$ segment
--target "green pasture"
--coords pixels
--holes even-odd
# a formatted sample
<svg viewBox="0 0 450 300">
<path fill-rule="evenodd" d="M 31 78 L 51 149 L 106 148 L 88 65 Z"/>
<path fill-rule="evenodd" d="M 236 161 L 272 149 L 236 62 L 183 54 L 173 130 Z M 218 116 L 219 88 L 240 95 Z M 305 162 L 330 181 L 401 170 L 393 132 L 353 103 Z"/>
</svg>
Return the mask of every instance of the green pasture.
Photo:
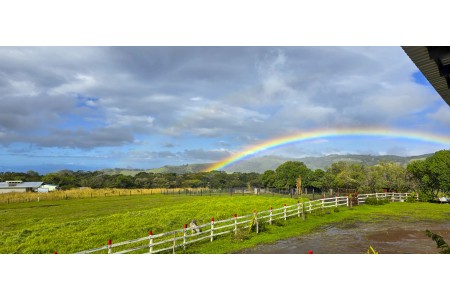
<svg viewBox="0 0 450 300">
<path fill-rule="evenodd" d="M 231 218 L 235 212 L 239 215 L 250 214 L 255 210 L 260 211 L 297 203 L 297 199 L 286 197 L 255 195 L 190 196 L 182 195 L 136 195 L 101 198 L 61 200 L 8 204 L 0 204 L 0 253 L 72 253 L 105 245 L 108 239 L 112 239 L 114 243 L 146 236 L 151 228 L 154 234 L 181 228 L 195 218 L 199 224 L 210 222 L 212 216 L 217 220 Z M 307 219 L 293 218 L 286 220 L 279 220 L 273 225 L 266 225 L 260 234 L 244 232 L 237 235 L 224 236 L 211 243 L 207 241 L 187 248 L 185 253 L 229 253 L 261 243 L 266 243 L 310 232 L 323 225 L 337 222 L 368 221 L 397 218 L 404 220 L 441 220 L 450 218 L 450 205 L 443 205 L 427 203 L 391 203 L 377 206 L 366 205 L 352 208 L 340 207 L 338 211 L 328 209 L 307 215 Z"/>
</svg>

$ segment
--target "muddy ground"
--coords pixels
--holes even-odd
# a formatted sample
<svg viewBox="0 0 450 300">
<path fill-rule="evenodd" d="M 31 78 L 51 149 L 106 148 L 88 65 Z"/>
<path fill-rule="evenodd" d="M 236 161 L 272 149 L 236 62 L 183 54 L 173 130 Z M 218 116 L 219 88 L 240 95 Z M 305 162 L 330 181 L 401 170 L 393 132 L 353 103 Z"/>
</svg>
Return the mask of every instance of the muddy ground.
<svg viewBox="0 0 450 300">
<path fill-rule="evenodd" d="M 442 236 L 448 244 L 450 241 L 450 220 L 437 222 L 435 221 L 423 221 L 411 222 L 395 220 L 386 220 L 367 223 L 359 222 L 334 224 L 321 227 L 311 234 L 304 235 L 297 237 L 279 241 L 273 244 L 259 245 L 253 248 L 247 249 L 237 252 L 243 254 L 304 254 L 311 250 L 316 254 L 359 254 L 366 253 L 370 245 L 381 254 L 432 254 L 439 253 L 435 242 L 425 235 L 425 230 L 427 229 Z"/>
</svg>

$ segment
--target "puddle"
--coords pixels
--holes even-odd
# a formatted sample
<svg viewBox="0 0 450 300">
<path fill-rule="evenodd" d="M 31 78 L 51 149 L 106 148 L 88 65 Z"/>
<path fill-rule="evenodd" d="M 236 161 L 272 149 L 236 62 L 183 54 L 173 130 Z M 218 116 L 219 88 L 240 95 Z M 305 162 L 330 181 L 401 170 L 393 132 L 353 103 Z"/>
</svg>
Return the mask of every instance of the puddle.
<svg viewBox="0 0 450 300">
<path fill-rule="evenodd" d="M 259 245 L 253 248 L 247 249 L 237 252 L 240 254 L 304 254 L 311 250 L 316 254 L 362 254 L 367 252 L 370 245 L 381 254 L 412 254 L 439 253 L 435 242 L 425 235 L 425 230 L 428 229 L 434 233 L 441 235 L 445 241 L 450 242 L 450 221 L 430 222 L 421 221 L 412 223 L 403 221 L 386 220 L 381 222 L 367 223 L 356 222 L 352 223 L 328 225 L 320 228 L 313 233 L 275 242 L 274 244 Z"/>
</svg>

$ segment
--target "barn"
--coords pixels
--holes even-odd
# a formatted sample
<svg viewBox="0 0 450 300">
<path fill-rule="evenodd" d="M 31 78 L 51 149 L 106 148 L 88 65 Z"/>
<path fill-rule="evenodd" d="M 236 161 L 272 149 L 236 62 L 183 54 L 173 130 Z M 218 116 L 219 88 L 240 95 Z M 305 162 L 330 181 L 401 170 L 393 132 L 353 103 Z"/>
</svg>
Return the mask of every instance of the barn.
<svg viewBox="0 0 450 300">
<path fill-rule="evenodd" d="M 21 192 L 37 192 L 39 188 L 43 185 L 43 182 L 23 182 L 19 180 L 14 180 L 10 181 L 0 182 L 0 193 Z"/>
</svg>

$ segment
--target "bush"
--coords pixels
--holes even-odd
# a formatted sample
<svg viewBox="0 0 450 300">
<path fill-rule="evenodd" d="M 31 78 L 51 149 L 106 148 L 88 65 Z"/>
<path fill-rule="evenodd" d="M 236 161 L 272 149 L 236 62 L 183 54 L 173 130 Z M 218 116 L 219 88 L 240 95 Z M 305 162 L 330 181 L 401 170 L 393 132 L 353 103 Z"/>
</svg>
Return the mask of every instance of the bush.
<svg viewBox="0 0 450 300">
<path fill-rule="evenodd" d="M 431 192 L 425 191 L 420 191 L 419 194 L 419 201 L 424 202 L 435 202 L 434 196 Z"/>
<path fill-rule="evenodd" d="M 411 203 L 417 202 L 417 194 L 414 192 L 413 192 L 409 195 L 408 195 L 405 201 Z"/>
<path fill-rule="evenodd" d="M 235 235 L 234 231 L 231 235 L 231 242 L 235 243 L 237 242 L 241 242 L 250 238 L 250 233 L 244 230 L 238 230 Z"/>
</svg>

